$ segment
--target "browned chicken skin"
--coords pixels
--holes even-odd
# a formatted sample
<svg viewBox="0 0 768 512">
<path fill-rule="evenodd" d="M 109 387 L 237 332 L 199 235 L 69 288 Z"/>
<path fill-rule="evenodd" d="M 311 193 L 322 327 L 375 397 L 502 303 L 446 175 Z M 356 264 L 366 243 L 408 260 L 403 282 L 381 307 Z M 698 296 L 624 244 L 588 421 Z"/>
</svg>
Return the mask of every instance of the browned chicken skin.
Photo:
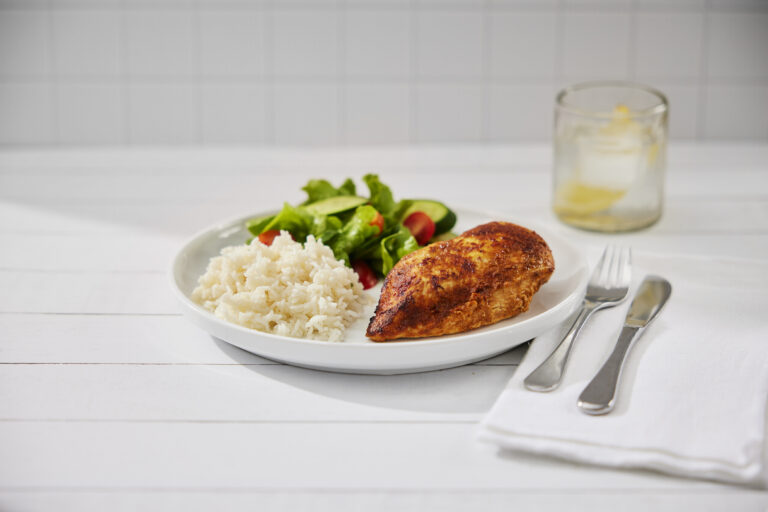
<svg viewBox="0 0 768 512">
<path fill-rule="evenodd" d="M 384 341 L 402 338 L 415 338 L 457 333 L 494 323 L 526 311 L 535 292 L 548 281 L 554 270 L 554 259 L 546 242 L 535 232 L 511 223 L 491 222 L 476 227 L 451 240 L 430 245 L 407 255 L 398 262 L 386 277 L 375 313 L 369 324 L 366 335 L 374 341 Z"/>
</svg>

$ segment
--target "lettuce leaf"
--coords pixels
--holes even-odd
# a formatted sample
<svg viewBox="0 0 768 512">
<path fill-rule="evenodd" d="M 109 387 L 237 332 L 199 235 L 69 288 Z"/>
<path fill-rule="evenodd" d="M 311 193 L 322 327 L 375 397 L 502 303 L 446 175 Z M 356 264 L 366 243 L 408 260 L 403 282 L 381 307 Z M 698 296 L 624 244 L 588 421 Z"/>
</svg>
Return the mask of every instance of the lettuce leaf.
<svg viewBox="0 0 768 512">
<path fill-rule="evenodd" d="M 374 270 L 385 276 L 402 257 L 418 249 L 419 247 L 418 243 L 407 228 L 401 225 L 392 232 L 373 242 L 368 244 L 364 247 L 356 254 L 355 259 L 360 258 L 366 260 Z"/>
<path fill-rule="evenodd" d="M 248 220 L 246 223 L 246 227 L 250 232 L 252 234 L 257 236 L 264 231 L 264 227 L 268 225 L 275 217 L 275 215 L 270 215 L 268 216 L 262 217 Z"/>
<path fill-rule="evenodd" d="M 326 180 L 319 180 L 315 179 L 311 180 L 302 188 L 307 194 L 308 198 L 302 205 L 310 204 L 321 200 L 344 195 L 356 195 L 356 187 L 353 181 L 349 178 L 344 181 L 340 187 L 336 188 L 331 183 Z"/>
<path fill-rule="evenodd" d="M 381 255 L 382 263 L 382 274 L 386 275 L 402 257 L 419 249 L 419 245 L 417 241 L 405 226 L 400 225 L 397 232 L 382 239 L 381 244 L 382 251 Z"/>
<path fill-rule="evenodd" d="M 322 240 L 324 244 L 328 245 L 341 231 L 342 227 L 342 222 L 337 216 L 315 215 L 309 232 L 318 240 Z"/>
<path fill-rule="evenodd" d="M 356 195 L 356 187 L 351 179 L 345 180 L 340 187 L 334 187 L 328 180 L 310 180 L 302 189 L 307 193 L 308 199 L 298 207 L 285 203 L 279 214 L 248 220 L 246 224 L 247 229 L 255 236 L 272 229 L 289 231 L 295 240 L 303 243 L 310 234 L 331 248 L 336 258 L 351 266 L 351 260 L 364 259 L 374 270 L 385 276 L 403 256 L 420 248 L 417 241 L 401 223 L 402 214 L 412 203 L 408 200 L 395 202 L 391 189 L 380 181 L 378 175 L 368 174 L 362 178 L 370 192 L 369 203 L 353 210 L 331 215 L 310 214 L 303 206 L 321 200 L 342 195 Z M 370 224 L 379 212 L 384 218 L 384 228 L 381 234 L 377 226 Z"/>
<path fill-rule="evenodd" d="M 308 234 L 310 234 L 314 220 L 314 216 L 301 207 L 294 207 L 287 203 L 284 203 L 283 209 L 266 224 L 261 226 L 261 230 L 258 234 L 265 231 L 274 230 L 282 230 L 289 231 L 296 241 L 304 242 Z"/>
<path fill-rule="evenodd" d="M 377 210 L 373 207 L 369 205 L 364 205 L 357 208 L 351 218 L 345 223 L 336 237 L 329 244 L 336 257 L 350 264 L 350 254 L 360 247 L 366 244 L 366 242 L 377 235 L 379 231 L 378 227 L 370 224 L 376 214 Z"/>
<path fill-rule="evenodd" d="M 371 205 L 383 215 L 386 219 L 388 215 L 393 213 L 397 206 L 392 194 L 391 189 L 380 181 L 378 175 L 374 174 L 367 174 L 362 178 L 369 190 L 370 196 L 369 200 Z"/>
<path fill-rule="evenodd" d="M 391 234 L 397 231 L 402 219 L 403 214 L 412 204 L 413 200 L 403 200 L 395 202 L 390 188 L 382 183 L 379 179 L 378 175 L 372 174 L 363 176 L 363 180 L 369 188 L 370 194 L 370 203 L 381 213 L 385 220 L 385 233 Z"/>
<path fill-rule="evenodd" d="M 267 230 L 288 230 L 296 241 L 304 242 L 309 234 L 313 235 L 316 239 L 321 240 L 327 245 L 332 240 L 341 232 L 343 222 L 338 217 L 312 214 L 301 207 L 294 207 L 285 202 L 282 210 L 276 215 L 250 220 L 245 224 L 252 234 L 256 236 Z"/>
</svg>

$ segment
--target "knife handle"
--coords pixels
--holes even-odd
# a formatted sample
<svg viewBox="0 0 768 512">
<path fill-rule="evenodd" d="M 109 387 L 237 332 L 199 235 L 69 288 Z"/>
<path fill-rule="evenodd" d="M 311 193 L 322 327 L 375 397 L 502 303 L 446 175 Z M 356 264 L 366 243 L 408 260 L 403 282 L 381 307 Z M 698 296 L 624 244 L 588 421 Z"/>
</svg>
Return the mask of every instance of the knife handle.
<svg viewBox="0 0 768 512">
<path fill-rule="evenodd" d="M 587 414 L 598 415 L 605 414 L 613 410 L 618 384 L 627 354 L 633 343 L 645 329 L 635 327 L 625 326 L 622 330 L 612 352 L 602 367 L 580 395 L 578 401 L 578 407 Z"/>
</svg>

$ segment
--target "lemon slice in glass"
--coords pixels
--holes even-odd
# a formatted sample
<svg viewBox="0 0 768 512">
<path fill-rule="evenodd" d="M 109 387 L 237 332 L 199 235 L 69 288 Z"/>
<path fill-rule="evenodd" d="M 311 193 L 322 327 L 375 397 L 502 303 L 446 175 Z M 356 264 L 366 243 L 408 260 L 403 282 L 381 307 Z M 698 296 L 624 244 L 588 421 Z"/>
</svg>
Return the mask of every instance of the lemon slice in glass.
<svg viewBox="0 0 768 512">
<path fill-rule="evenodd" d="M 563 185 L 558 192 L 556 200 L 555 209 L 557 213 L 565 215 L 587 215 L 597 213 L 606 210 L 622 198 L 626 194 L 626 190 L 621 190 L 592 186 L 574 182 Z"/>
</svg>

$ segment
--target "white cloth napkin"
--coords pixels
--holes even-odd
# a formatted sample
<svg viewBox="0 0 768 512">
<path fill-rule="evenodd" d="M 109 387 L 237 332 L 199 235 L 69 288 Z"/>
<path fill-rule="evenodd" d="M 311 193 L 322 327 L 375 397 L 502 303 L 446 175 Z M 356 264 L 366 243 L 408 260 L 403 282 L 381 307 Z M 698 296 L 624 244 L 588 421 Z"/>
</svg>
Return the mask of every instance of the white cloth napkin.
<svg viewBox="0 0 768 512">
<path fill-rule="evenodd" d="M 480 438 L 507 448 L 606 466 L 645 468 L 696 478 L 765 485 L 763 446 L 768 395 L 768 262 L 745 260 L 658 256 L 635 253 L 633 268 L 633 284 L 628 299 L 620 305 L 594 314 L 575 342 L 562 384 L 553 392 L 539 393 L 526 390 L 521 381 L 549 355 L 570 325 L 564 324 L 534 340 L 518 370 L 480 427 Z M 605 416 L 590 416 L 577 409 L 577 398 L 611 352 L 635 290 L 645 274 L 657 274 L 669 280 L 674 290 L 666 307 L 631 350 L 622 378 L 614 411 Z"/>
</svg>

